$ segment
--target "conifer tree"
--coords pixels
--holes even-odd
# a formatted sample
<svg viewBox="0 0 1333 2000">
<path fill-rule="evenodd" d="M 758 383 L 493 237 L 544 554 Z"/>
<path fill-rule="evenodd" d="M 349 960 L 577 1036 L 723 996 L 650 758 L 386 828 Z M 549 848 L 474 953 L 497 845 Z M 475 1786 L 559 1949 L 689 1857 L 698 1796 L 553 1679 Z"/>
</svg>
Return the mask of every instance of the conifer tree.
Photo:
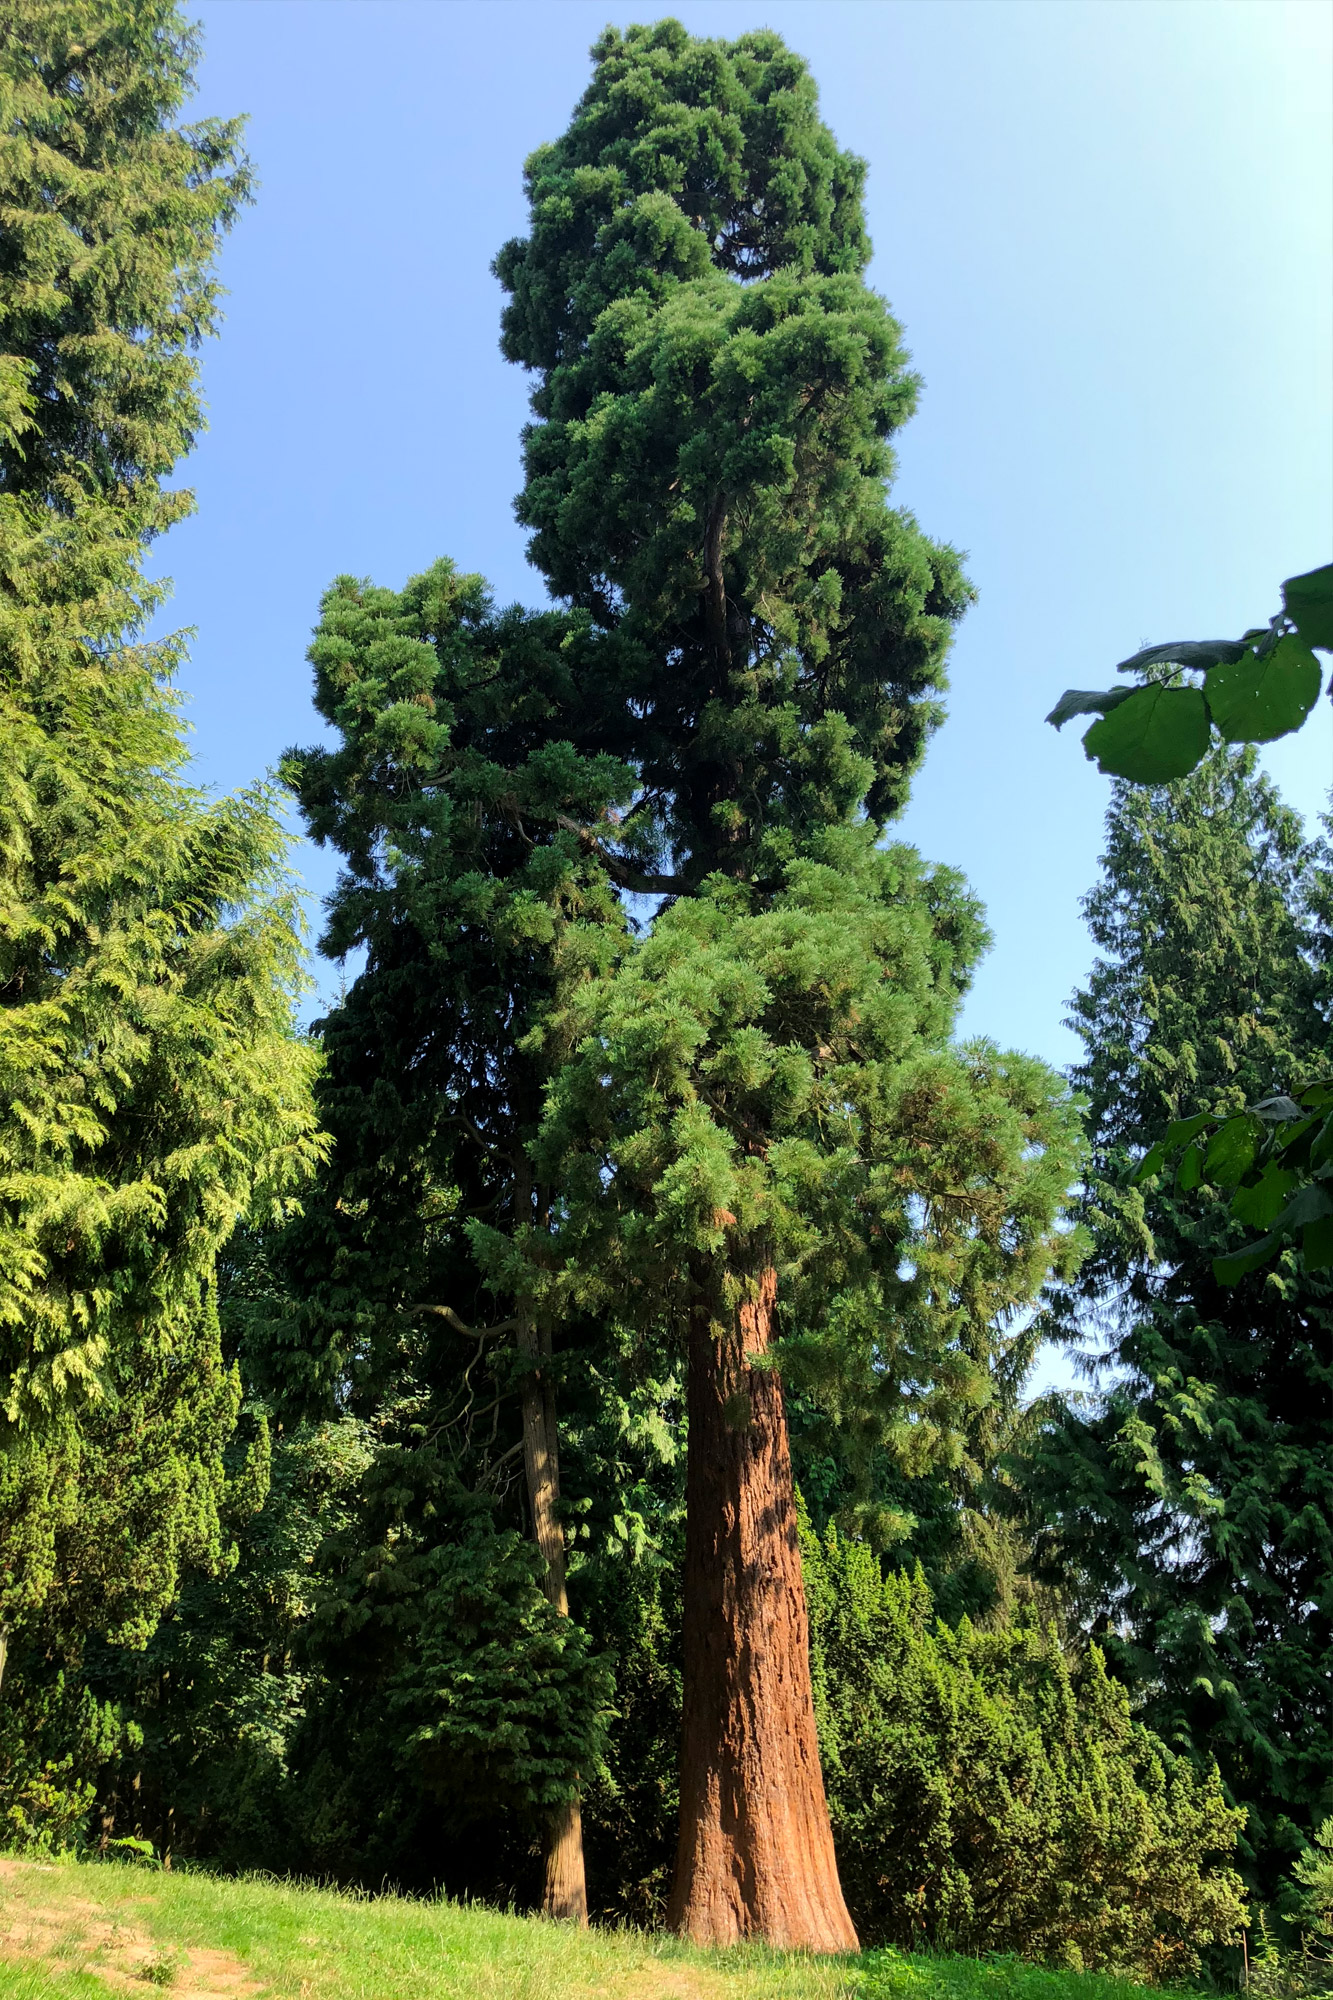
<svg viewBox="0 0 1333 2000">
<path fill-rule="evenodd" d="M 1094 1645 L 1080 1654 L 1062 1646 L 1055 1626 L 1022 1616 L 989 1629 L 941 1621 L 920 1568 L 885 1578 L 871 1548 L 830 1530 L 817 1538 L 805 1523 L 802 1539 L 821 1736 L 842 1866 L 868 1939 L 906 1949 L 1015 1955 L 1052 1966 L 1115 1969 L 1155 1985 L 1198 1975 L 1203 1961 L 1235 1942 L 1246 1915 L 1243 1885 L 1231 1864 L 1241 1812 L 1227 1805 L 1215 1765 L 1200 1772 L 1134 1718 L 1128 1696 Z"/>
<path fill-rule="evenodd" d="M 1074 1591 L 1145 1718 L 1172 1747 L 1218 1763 L 1232 1799 L 1249 1811 L 1242 1843 L 1252 1884 L 1265 1894 L 1329 1808 L 1333 1673 L 1333 1288 L 1325 1271 L 1308 1272 L 1296 1246 L 1232 1287 L 1217 1282 L 1212 1260 L 1243 1243 L 1260 1216 L 1236 1217 L 1228 1189 L 1201 1185 L 1186 1171 L 1131 1185 L 1135 1165 L 1170 1121 L 1201 1111 L 1232 1111 L 1327 1072 L 1326 928 L 1327 860 L 1304 845 L 1299 822 L 1256 768 L 1254 751 L 1219 748 L 1185 779 L 1153 790 L 1117 786 L 1101 880 L 1084 905 L 1100 956 L 1071 1016 L 1086 1050 L 1073 1081 L 1086 1094 L 1093 1156 L 1083 1214 L 1093 1248 L 1065 1302 L 1071 1333 L 1087 1338 L 1102 1386 L 1090 1404 L 1060 1408 L 1025 1479 L 1042 1528 L 1044 1571 Z"/>
<path fill-rule="evenodd" d="M 304 1220 L 288 1231 L 280 1255 L 291 1288 L 304 1299 L 286 1343 L 268 1328 L 251 1361 L 289 1411 L 328 1412 L 337 1400 L 381 1425 L 384 1462 L 421 1462 L 423 1426 L 454 1504 L 434 1498 L 434 1561 L 455 1563 L 449 1539 L 492 1513 L 495 1603 L 513 1584 L 505 1540 L 514 1458 L 526 1467 L 528 1524 L 540 1555 L 541 1584 L 560 1622 L 566 1693 L 552 1726 L 559 1751 L 532 1798 L 546 1809 L 546 1910 L 562 1918 L 587 1916 L 576 1776 L 601 1687 L 568 1610 L 551 1324 L 501 1287 L 490 1290 L 469 1238 L 481 1218 L 501 1233 L 541 1229 L 553 1197 L 530 1160 L 548 1068 L 543 1025 L 560 995 L 598 969 L 623 933 L 624 918 L 600 854 L 580 837 L 633 788 L 628 768 L 598 744 L 614 739 L 616 715 L 603 684 L 616 648 L 592 635 L 586 615 L 495 613 L 479 582 L 442 561 L 399 593 L 341 578 L 326 595 L 313 648 L 317 707 L 340 736 L 336 747 L 289 754 L 285 767 L 316 839 L 333 845 L 345 861 L 322 948 L 336 958 L 363 947 L 366 967 L 322 1027 L 328 1065 L 321 1101 L 336 1147 Z M 512 1732 L 526 1731 L 533 1693 L 516 1661 L 509 1682 Z"/>
<path fill-rule="evenodd" d="M 212 805 L 182 783 L 183 734 L 170 681 L 181 645 L 140 636 L 164 592 L 141 575 L 142 545 L 190 503 L 157 485 L 200 421 L 192 346 L 212 322 L 210 255 L 246 186 L 232 127 L 176 131 L 171 122 L 188 88 L 193 38 L 172 6 L 19 5 L 0 24 L 0 197 L 6 210 L 0 281 L 6 424 L 0 456 L 0 1366 L 3 1382 L 5 1584 L 0 1633 L 43 1612 L 66 1651 L 93 1628 L 142 1644 L 186 1560 L 217 1560 L 223 1446 L 234 1422 L 240 1386 L 220 1353 L 213 1260 L 250 1206 L 282 1210 L 317 1152 L 308 1093 L 313 1053 L 295 1040 L 290 1013 L 300 949 L 273 799 L 262 789 Z"/>
<path fill-rule="evenodd" d="M 837 1877 L 818 1767 L 785 1414 L 774 1351 L 782 1291 L 794 1316 L 782 1372 L 806 1366 L 827 1395 L 916 1440 L 922 1466 L 957 1437 L 950 1407 L 977 1393 L 979 1329 L 1045 1270 L 1060 1177 L 1071 1162 L 1053 1080 L 1008 1074 L 984 1084 L 944 1056 L 938 1087 L 978 1146 L 948 1172 L 930 1084 L 910 1111 L 912 1060 L 951 1026 L 948 897 L 933 946 L 928 915 L 904 992 L 876 842 L 937 722 L 949 631 L 970 596 L 956 557 L 887 503 L 891 437 L 916 400 L 897 325 L 862 276 L 870 253 L 861 212 L 862 165 L 834 145 L 805 65 L 772 33 L 701 42 L 670 21 L 599 39 L 593 79 L 565 135 L 528 161 L 531 233 L 501 250 L 505 353 L 536 373 L 519 514 L 550 587 L 620 641 L 628 751 L 639 785 L 628 821 L 656 831 L 671 907 L 647 948 L 568 1019 L 575 1066 L 556 1087 L 544 1155 L 570 1203 L 557 1219 L 571 1296 L 616 1296 L 632 1324 L 666 1323 L 689 1352 L 689 1435 L 681 1833 L 671 1921 L 698 1940 L 727 1943 L 750 1933 L 827 1951 L 856 1944 Z M 907 1336 L 892 1278 L 911 1241 L 918 1261 L 922 1381 L 887 1358 Z M 919 1236 L 888 1191 L 896 1147 L 902 1188 L 916 1188 L 931 1222 Z M 992 1300 L 960 1246 L 974 1237 L 1007 1274 Z M 606 822 L 582 832 L 614 871 L 619 829 Z M 1047 1163 L 1024 1198 L 1023 1148 Z M 927 1246 L 939 1225 L 949 1242 L 937 1269 Z M 846 904 L 819 909 L 845 873 Z M 533 1237 L 538 1297 L 545 1246 Z"/>
<path fill-rule="evenodd" d="M 172 0 L 132 0 L 124 6 L 94 0 L 8 0 L 0 26 L 0 192 L 6 221 L 0 248 L 0 353 L 21 373 L 36 420 L 0 445 L 0 489 L 71 506 L 76 492 L 139 503 L 141 531 L 158 531 L 190 508 L 190 496 L 157 488 L 202 428 L 202 410 L 194 351 L 215 326 L 219 286 L 211 268 L 217 243 L 250 193 L 251 174 L 239 142 L 242 121 L 209 119 L 187 127 L 174 122 L 190 91 L 200 38 Z"/>
</svg>

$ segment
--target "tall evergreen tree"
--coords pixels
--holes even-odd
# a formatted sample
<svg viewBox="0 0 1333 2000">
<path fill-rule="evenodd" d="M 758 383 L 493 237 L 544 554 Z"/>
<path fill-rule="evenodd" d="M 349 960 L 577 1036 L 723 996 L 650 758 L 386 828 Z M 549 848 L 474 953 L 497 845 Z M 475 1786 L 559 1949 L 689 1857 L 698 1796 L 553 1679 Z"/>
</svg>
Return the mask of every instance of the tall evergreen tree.
<svg viewBox="0 0 1333 2000">
<path fill-rule="evenodd" d="M 190 447 L 203 422 L 194 349 L 215 327 L 219 287 L 212 268 L 217 243 L 250 193 L 251 171 L 239 145 L 242 120 L 175 123 L 190 90 L 200 38 L 172 0 L 135 0 L 116 6 L 89 0 L 8 0 L 0 26 L 0 191 L 5 223 L 0 245 L 0 353 L 21 367 L 37 413 L 33 423 L 0 444 L 0 490 L 71 505 L 75 491 L 141 505 L 144 530 L 162 529 L 190 507 L 190 495 L 160 492 L 158 483 Z"/>
<path fill-rule="evenodd" d="M 504 1290 L 488 1290 L 469 1237 L 480 1221 L 511 1234 L 541 1227 L 553 1198 L 529 1158 L 549 1069 L 543 1026 L 559 996 L 603 965 L 625 927 L 601 854 L 580 835 L 631 794 L 632 773 L 597 744 L 615 734 L 603 684 L 617 647 L 593 634 L 586 615 L 495 613 L 479 583 L 442 562 L 398 593 L 341 579 L 326 596 L 313 650 L 317 706 L 340 736 L 336 747 L 291 754 L 285 764 L 315 838 L 335 846 L 345 862 L 323 948 L 335 957 L 363 947 L 366 968 L 322 1027 L 328 1066 L 321 1099 L 336 1150 L 304 1220 L 289 1231 L 280 1256 L 290 1285 L 304 1300 L 284 1350 L 268 1334 L 252 1358 L 290 1411 L 331 1411 L 339 1402 L 381 1425 L 395 1407 L 401 1418 L 382 1432 L 385 1464 L 410 1450 L 420 1464 L 425 1433 L 456 1501 L 452 1511 L 436 1498 L 433 1561 L 451 1562 L 450 1538 L 490 1517 L 500 1588 L 515 1457 L 525 1461 L 529 1523 L 549 1604 L 567 1622 L 568 1602 L 551 1325 Z M 545 1770 L 532 1800 L 548 1817 L 546 1907 L 555 1916 L 583 1918 L 586 1904 L 576 1776 L 594 1678 L 553 1727 L 569 1750 L 560 1774 Z M 572 1667 L 583 1655 L 583 1634 L 568 1628 L 559 1641 Z M 510 1683 L 515 1704 L 530 1698 L 517 1672 Z"/>
<path fill-rule="evenodd" d="M 657 831 L 668 892 L 699 901 L 660 917 L 644 964 L 682 964 L 675 1020 L 665 1020 L 635 957 L 596 1000 L 618 1035 L 572 1015 L 583 1091 L 557 1096 L 552 1154 L 581 1189 L 566 1219 L 569 1245 L 651 1243 L 664 1290 L 641 1289 L 638 1319 L 688 1331 L 689 1437 L 681 1835 L 671 1919 L 692 1937 L 725 1943 L 748 1933 L 828 1950 L 856 1942 L 838 1883 L 817 1760 L 785 1410 L 772 1359 L 780 1287 L 823 1267 L 826 1308 L 846 1283 L 858 1301 L 826 1344 L 812 1337 L 820 1309 L 794 1305 L 812 1339 L 788 1348 L 784 1371 L 816 1359 L 895 1425 L 902 1382 L 874 1330 L 881 1305 L 899 1341 L 893 1305 L 881 1296 L 912 1231 L 886 1215 L 854 1281 L 836 1268 L 877 1208 L 858 1176 L 890 1175 L 894 1063 L 951 1020 L 944 969 L 934 998 L 909 985 L 883 1044 L 858 1043 L 857 1019 L 900 970 L 882 931 L 886 890 L 873 841 L 904 793 L 939 709 L 949 634 L 969 595 L 956 558 L 887 503 L 891 435 L 911 414 L 916 394 L 896 323 L 864 280 L 863 166 L 834 145 L 805 65 L 772 33 L 701 42 L 672 21 L 599 39 L 593 79 L 566 134 L 528 161 L 531 234 L 501 251 L 505 353 L 536 373 L 519 516 L 534 530 L 530 552 L 554 590 L 620 641 L 628 751 L 639 785 L 628 821 Z M 984 1164 L 974 1156 L 958 1190 L 901 1168 L 935 1220 L 957 1199 L 987 1243 L 1022 1175 L 1021 1100 L 1033 1121 L 1026 1142 L 1067 1167 L 1053 1085 L 1024 1080 Z M 923 1414 L 976 1384 L 959 1269 L 929 1298 Z M 779 1000 L 749 958 L 766 924 L 794 930 Z M 806 908 L 812 884 L 843 867 L 854 885 L 837 920 Z M 825 984 L 820 961 L 841 921 L 856 970 Z M 1040 1265 L 1056 1196 L 1048 1185 L 1031 1209 Z M 614 871 L 620 829 L 608 822 L 582 832 Z M 822 1214 L 845 1165 L 847 1209 Z M 921 1106 L 923 1155 L 931 1150 L 928 1090 Z M 863 1158 L 849 1132 L 864 1119 L 871 1135 Z M 936 1429 L 927 1415 L 919 1436 L 924 1464 Z"/>
<path fill-rule="evenodd" d="M 0 1373 L 4 1376 L 0 1643 L 16 1621 L 47 1617 L 46 1650 L 74 1651 L 90 1629 L 142 1644 L 186 1562 L 218 1559 L 222 1448 L 234 1423 L 240 1384 L 221 1356 L 213 1277 L 217 1251 L 252 1204 L 282 1211 L 317 1151 L 309 1093 L 313 1052 L 294 1038 L 291 1009 L 300 951 L 274 802 L 263 789 L 213 805 L 183 784 L 184 738 L 170 681 L 181 645 L 140 636 L 164 592 L 141 575 L 142 544 L 189 504 L 157 486 L 200 420 L 192 346 L 212 322 L 211 250 L 246 186 L 232 127 L 177 131 L 171 122 L 188 88 L 193 38 L 172 6 L 25 5 L 0 24 L 0 198 L 6 211 L 0 277 L 6 423 L 0 455 Z"/>
<path fill-rule="evenodd" d="M 1155 790 L 1116 788 L 1101 879 L 1084 906 L 1100 956 L 1071 1016 L 1087 1052 L 1073 1079 L 1088 1098 L 1093 1157 L 1083 1215 L 1094 1247 L 1065 1303 L 1073 1332 L 1082 1326 L 1102 1386 L 1091 1402 L 1058 1408 L 1029 1476 L 1047 1574 L 1077 1591 L 1115 1670 L 1128 1681 L 1147 1721 L 1174 1747 L 1218 1763 L 1233 1799 L 1249 1811 L 1244 1843 L 1252 1882 L 1264 1895 L 1333 1802 L 1333 1349 L 1333 1288 L 1325 1272 L 1307 1273 L 1297 1247 L 1230 1288 L 1215 1281 L 1212 1259 L 1240 1245 L 1260 1216 L 1233 1217 L 1227 1191 L 1201 1186 L 1188 1170 L 1131 1187 L 1133 1167 L 1170 1121 L 1199 1111 L 1234 1110 L 1328 1070 L 1326 948 L 1327 858 L 1304 845 L 1299 822 L 1256 769 L 1255 752 L 1219 749 L 1185 779 Z"/>
</svg>

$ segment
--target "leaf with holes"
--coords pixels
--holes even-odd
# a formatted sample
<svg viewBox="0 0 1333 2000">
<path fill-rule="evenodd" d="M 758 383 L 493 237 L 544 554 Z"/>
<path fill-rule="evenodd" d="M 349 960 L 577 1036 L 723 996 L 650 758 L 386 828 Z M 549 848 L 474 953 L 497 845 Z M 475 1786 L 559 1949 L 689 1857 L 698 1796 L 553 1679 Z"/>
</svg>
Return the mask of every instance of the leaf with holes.
<svg viewBox="0 0 1333 2000">
<path fill-rule="evenodd" d="M 1267 742 L 1299 729 L 1318 698 L 1323 674 L 1314 653 L 1302 639 L 1289 633 L 1263 658 L 1249 651 L 1238 663 L 1218 665 L 1208 672 L 1203 688 L 1212 717 L 1224 739 L 1231 742 Z"/>
<path fill-rule="evenodd" d="M 1083 740 L 1086 754 L 1096 760 L 1102 772 L 1142 783 L 1159 783 L 1188 774 L 1206 753 L 1209 736 L 1208 710 L 1198 689 L 1171 689 L 1154 686 L 1139 689 L 1086 732 Z"/>
</svg>

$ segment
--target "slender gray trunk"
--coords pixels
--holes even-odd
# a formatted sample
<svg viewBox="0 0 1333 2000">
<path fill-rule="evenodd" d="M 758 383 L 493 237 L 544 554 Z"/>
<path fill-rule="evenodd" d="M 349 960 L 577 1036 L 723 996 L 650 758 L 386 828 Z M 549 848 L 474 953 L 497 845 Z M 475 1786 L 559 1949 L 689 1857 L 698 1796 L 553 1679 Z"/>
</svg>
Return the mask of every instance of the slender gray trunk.
<svg viewBox="0 0 1333 2000">
<path fill-rule="evenodd" d="M 528 1365 L 524 1380 L 522 1414 L 525 1466 L 534 1538 L 544 1561 L 543 1587 L 549 1601 L 562 1618 L 569 1615 L 566 1576 L 566 1547 L 558 1516 L 560 1494 L 557 1414 L 550 1366 L 552 1351 L 549 1328 L 531 1320 L 523 1322 L 518 1338 L 519 1351 Z M 577 1795 L 553 1813 L 547 1829 L 543 1910 L 547 1916 L 587 1925 L 587 1903 L 580 1802 Z M 520 1184 L 520 1199 L 525 1213 L 532 1197 L 531 1187 Z"/>
</svg>

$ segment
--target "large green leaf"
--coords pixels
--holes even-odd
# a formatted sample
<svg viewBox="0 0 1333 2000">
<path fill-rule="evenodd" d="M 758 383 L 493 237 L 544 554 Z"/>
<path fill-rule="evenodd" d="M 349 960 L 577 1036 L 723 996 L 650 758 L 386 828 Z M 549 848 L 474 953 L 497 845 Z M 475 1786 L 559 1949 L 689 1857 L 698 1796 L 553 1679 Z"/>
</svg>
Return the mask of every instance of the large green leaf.
<svg viewBox="0 0 1333 2000">
<path fill-rule="evenodd" d="M 1218 1283 L 1229 1286 L 1238 1283 L 1242 1278 L 1269 1261 L 1283 1245 L 1285 1237 L 1279 1232 L 1275 1232 L 1228 1255 L 1214 1259 L 1212 1265 L 1214 1276 Z"/>
<path fill-rule="evenodd" d="M 1089 713 L 1103 715 L 1129 698 L 1134 690 L 1124 689 L 1093 691 L 1070 689 L 1064 692 L 1055 706 L 1045 719 L 1058 730 L 1074 716 Z"/>
<path fill-rule="evenodd" d="M 1280 1230 L 1292 1230 L 1333 1216 L 1333 1199 L 1320 1184 L 1311 1182 L 1299 1187 L 1275 1219 L 1275 1229 Z"/>
<path fill-rule="evenodd" d="M 1259 1101 L 1249 1108 L 1257 1116 L 1274 1125 L 1297 1119 L 1302 1115 L 1302 1103 L 1307 1101 L 1304 1096 L 1301 1104 L 1285 1093 L 1275 1093 Z"/>
<path fill-rule="evenodd" d="M 1310 1155 L 1311 1165 L 1316 1168 L 1326 1166 L 1333 1158 L 1333 1116 L 1329 1116 L 1325 1120 L 1317 1135 L 1312 1142 Z"/>
<path fill-rule="evenodd" d="M 1134 672 L 1151 665 L 1170 663 L 1196 668 L 1208 668 L 1220 662 L 1237 660 L 1245 650 L 1244 641 L 1216 640 L 1212 641 L 1183 641 L 1151 646 L 1117 664 L 1116 672 Z"/>
<path fill-rule="evenodd" d="M 1284 607 L 1307 645 L 1333 651 L 1333 563 L 1286 580 L 1282 587 Z"/>
<path fill-rule="evenodd" d="M 1168 1125 L 1162 1141 L 1168 1152 L 1186 1144 L 1215 1121 L 1215 1114 L 1201 1113 L 1177 1120 Z"/>
<path fill-rule="evenodd" d="M 1263 1126 L 1259 1120 L 1246 1113 L 1240 1113 L 1224 1121 L 1213 1137 L 1208 1147 L 1204 1169 L 1205 1179 L 1224 1187 L 1235 1187 L 1250 1169 L 1263 1134 Z"/>
<path fill-rule="evenodd" d="M 1208 712 L 1201 691 L 1150 686 L 1138 690 L 1087 731 L 1083 739 L 1086 755 L 1095 759 L 1104 773 L 1143 783 L 1158 783 L 1188 774 L 1206 753 L 1209 737 Z"/>
<path fill-rule="evenodd" d="M 1239 662 L 1215 666 L 1206 675 L 1204 690 L 1212 717 L 1224 739 L 1233 742 L 1268 742 L 1299 728 L 1318 698 L 1322 680 L 1321 666 L 1304 640 L 1292 634 L 1283 637 L 1264 659 L 1249 651 Z"/>
<path fill-rule="evenodd" d="M 1161 1170 L 1167 1156 L 1186 1144 L 1215 1121 L 1214 1114 L 1205 1113 L 1194 1115 L 1187 1119 L 1174 1121 L 1159 1140 L 1152 1146 L 1130 1176 L 1130 1186 L 1136 1186 L 1151 1178 Z"/>
<path fill-rule="evenodd" d="M 1288 1200 L 1296 1183 L 1295 1173 L 1270 1161 L 1257 1182 L 1238 1189 L 1230 1204 L 1231 1213 L 1235 1219 L 1250 1226 L 1269 1229 Z"/>
<path fill-rule="evenodd" d="M 1326 1268 L 1333 1263 L 1333 1217 L 1324 1217 L 1309 1224 L 1303 1229 L 1302 1244 L 1303 1257 L 1307 1270 Z"/>
</svg>

